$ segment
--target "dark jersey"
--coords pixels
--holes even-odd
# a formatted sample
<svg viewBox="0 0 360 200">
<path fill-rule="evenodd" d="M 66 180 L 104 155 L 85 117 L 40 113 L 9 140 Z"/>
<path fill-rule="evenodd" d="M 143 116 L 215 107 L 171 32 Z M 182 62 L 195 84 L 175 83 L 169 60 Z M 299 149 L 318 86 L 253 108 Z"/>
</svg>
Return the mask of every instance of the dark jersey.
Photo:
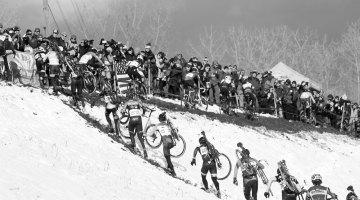
<svg viewBox="0 0 360 200">
<path fill-rule="evenodd" d="M 125 109 L 128 110 L 129 114 L 130 120 L 137 120 L 141 119 L 141 116 L 143 112 L 141 110 L 143 106 L 141 102 L 142 101 L 133 100 L 129 100 L 124 106 Z"/>
<path fill-rule="evenodd" d="M 346 197 L 346 200 L 358 200 L 358 196 L 353 192 L 352 191 L 348 193 Z"/>
<path fill-rule="evenodd" d="M 330 195 L 331 192 L 330 192 L 329 188 L 323 186 L 317 185 L 310 187 L 307 192 L 307 200 L 325 200 L 327 199 L 327 195 Z"/>
<path fill-rule="evenodd" d="M 210 162 L 214 161 L 212 154 L 211 154 L 207 145 L 201 145 L 197 147 L 196 146 L 196 151 L 198 151 L 202 157 L 203 161 L 203 163 L 212 163 Z"/>
</svg>

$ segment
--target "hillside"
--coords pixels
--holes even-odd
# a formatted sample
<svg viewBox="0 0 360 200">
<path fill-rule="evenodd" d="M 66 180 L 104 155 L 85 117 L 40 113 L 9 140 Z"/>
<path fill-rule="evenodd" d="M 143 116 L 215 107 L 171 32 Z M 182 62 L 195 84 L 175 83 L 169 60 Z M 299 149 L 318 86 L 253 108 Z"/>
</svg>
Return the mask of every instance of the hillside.
<svg viewBox="0 0 360 200">
<path fill-rule="evenodd" d="M 106 123 L 103 106 L 98 105 L 91 109 L 87 103 L 84 113 L 79 112 L 68 105 L 70 99 L 66 96 L 54 97 L 35 89 L 15 86 L 5 86 L 1 81 L 0 92 L 0 108 L 1 112 L 0 141 L 0 199 L 169 199 L 217 199 L 214 195 L 206 193 L 199 189 L 201 185 L 200 169 L 201 159 L 198 154 L 196 167 L 190 165 L 193 149 L 197 146 L 200 131 L 205 130 L 210 141 L 222 152 L 229 156 L 233 164 L 236 160 L 235 153 L 236 143 L 240 141 L 250 150 L 252 156 L 258 159 L 266 159 L 267 163 L 265 173 L 270 177 L 275 175 L 277 161 L 285 159 L 292 174 L 296 176 L 306 188 L 310 186 L 310 176 L 314 173 L 320 173 L 323 177 L 323 183 L 337 193 L 340 199 L 344 199 L 347 192 L 346 187 L 351 184 L 355 189 L 360 187 L 358 178 L 360 173 L 360 142 L 344 136 L 325 133 L 319 134 L 316 130 L 298 131 L 291 134 L 285 131 L 272 129 L 267 126 L 249 124 L 242 120 L 243 126 L 221 122 L 205 115 L 191 114 L 186 112 L 167 110 L 168 114 L 177 126 L 187 142 L 187 150 L 183 156 L 173 161 L 177 175 L 189 183 L 170 177 L 161 169 L 133 154 L 122 144 L 115 141 L 104 132 Z M 219 182 L 224 199 L 244 199 L 242 191 L 242 180 L 240 176 L 238 188 L 232 184 L 233 171 L 229 178 Z M 161 148 L 149 151 L 149 157 L 161 166 L 165 166 Z M 272 188 L 275 196 L 270 199 L 281 199 L 279 184 L 274 184 Z M 265 186 L 260 183 L 258 195 L 258 199 L 265 199 L 263 195 Z M 157 115 L 162 111 L 158 108 L 151 120 L 157 123 Z M 208 174 L 208 184 L 212 184 Z"/>
</svg>

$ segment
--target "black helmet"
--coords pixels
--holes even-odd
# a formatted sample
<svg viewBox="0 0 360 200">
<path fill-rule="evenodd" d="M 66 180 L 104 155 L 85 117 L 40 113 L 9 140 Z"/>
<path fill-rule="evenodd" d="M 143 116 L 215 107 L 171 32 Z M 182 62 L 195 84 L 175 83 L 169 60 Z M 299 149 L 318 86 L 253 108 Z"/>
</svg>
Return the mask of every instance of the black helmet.
<svg viewBox="0 0 360 200">
<path fill-rule="evenodd" d="M 202 144 L 206 144 L 206 139 L 204 137 L 200 137 L 199 139 L 199 143 Z"/>
<path fill-rule="evenodd" d="M 160 114 L 158 119 L 159 119 L 160 122 L 166 121 L 166 112 L 164 112 Z"/>
<path fill-rule="evenodd" d="M 244 149 L 241 154 L 242 154 L 243 158 L 245 156 L 249 156 L 250 155 L 250 151 L 248 149 Z"/>
</svg>

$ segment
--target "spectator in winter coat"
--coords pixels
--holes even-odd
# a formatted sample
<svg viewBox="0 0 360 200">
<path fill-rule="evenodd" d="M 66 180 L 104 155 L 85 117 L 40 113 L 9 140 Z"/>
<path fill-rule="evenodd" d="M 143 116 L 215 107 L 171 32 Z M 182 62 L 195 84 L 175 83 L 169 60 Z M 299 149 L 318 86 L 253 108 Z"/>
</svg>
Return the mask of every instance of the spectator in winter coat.
<svg viewBox="0 0 360 200">
<path fill-rule="evenodd" d="M 59 31 L 56 29 L 55 28 L 52 35 L 50 35 L 47 39 L 51 42 L 49 43 L 53 43 L 57 45 L 58 47 L 60 43 L 60 38 L 58 34 L 59 34 Z"/>
<path fill-rule="evenodd" d="M 261 86 L 260 81 L 257 77 L 258 73 L 256 71 L 252 71 L 250 74 L 250 76 L 247 81 L 248 83 L 249 81 L 254 88 L 254 91 L 255 95 L 258 95 L 260 91 Z"/>
<path fill-rule="evenodd" d="M 358 105 L 359 104 L 355 103 L 351 106 L 350 117 L 349 123 L 350 125 L 350 131 L 354 131 L 355 129 L 355 124 L 359 119 L 359 110 Z"/>
<path fill-rule="evenodd" d="M 220 88 L 219 84 L 221 80 L 220 78 L 221 70 L 221 65 L 219 65 L 217 61 L 214 61 L 213 64 L 212 68 L 210 72 L 210 78 L 211 76 L 210 82 L 209 97 L 209 101 L 212 103 L 214 103 L 214 97 L 215 99 L 215 103 L 219 105 L 220 105 Z"/>
<path fill-rule="evenodd" d="M 34 33 L 30 38 L 29 43 L 30 46 L 34 49 L 38 47 L 39 47 L 38 37 L 40 33 L 40 29 L 39 28 L 35 28 Z"/>
<path fill-rule="evenodd" d="M 180 84 L 182 80 L 182 67 L 181 63 L 179 59 L 175 58 L 176 59 L 170 59 L 170 73 L 168 77 L 169 81 L 168 82 L 169 87 L 168 91 L 170 94 L 179 95 L 180 95 Z"/>
<path fill-rule="evenodd" d="M 79 46 L 77 42 L 77 38 L 76 35 L 71 35 L 69 42 L 68 41 L 67 52 L 71 55 L 69 56 L 77 57 L 79 49 Z"/>
<path fill-rule="evenodd" d="M 129 47 L 129 49 L 125 52 L 125 56 L 127 61 L 131 61 L 136 60 L 136 57 L 133 47 Z"/>
</svg>

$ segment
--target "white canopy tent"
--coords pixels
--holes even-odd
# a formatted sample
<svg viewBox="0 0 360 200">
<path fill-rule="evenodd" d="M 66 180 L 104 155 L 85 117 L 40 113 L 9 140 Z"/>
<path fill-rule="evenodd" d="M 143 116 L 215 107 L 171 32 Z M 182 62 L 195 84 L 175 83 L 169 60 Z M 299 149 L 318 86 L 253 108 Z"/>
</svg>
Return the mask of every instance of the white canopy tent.
<svg viewBox="0 0 360 200">
<path fill-rule="evenodd" d="M 314 81 L 302 74 L 301 74 L 293 69 L 282 62 L 280 62 L 271 69 L 270 70 L 275 78 L 282 80 L 290 79 L 292 81 L 296 81 L 299 85 L 302 81 L 309 82 L 309 86 L 317 90 L 319 90 L 322 88 L 320 84 Z"/>
</svg>

